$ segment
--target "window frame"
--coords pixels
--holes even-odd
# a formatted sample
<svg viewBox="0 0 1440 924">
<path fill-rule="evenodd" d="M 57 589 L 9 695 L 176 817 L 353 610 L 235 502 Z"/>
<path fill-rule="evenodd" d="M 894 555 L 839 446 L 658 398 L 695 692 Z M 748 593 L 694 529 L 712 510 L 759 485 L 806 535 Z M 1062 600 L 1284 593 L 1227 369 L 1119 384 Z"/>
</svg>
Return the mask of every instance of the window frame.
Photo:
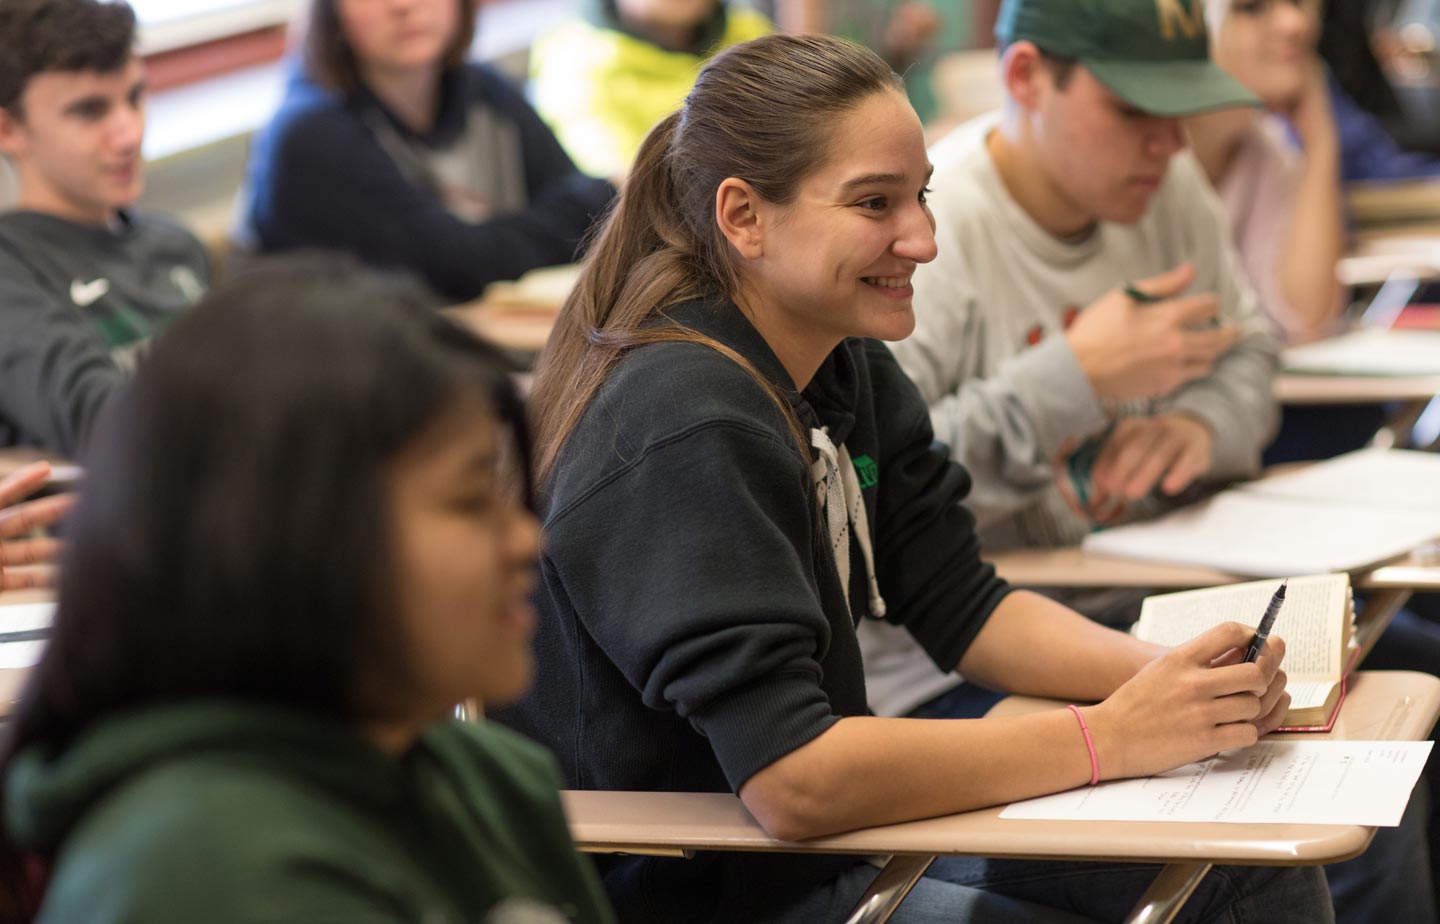
<svg viewBox="0 0 1440 924">
<path fill-rule="evenodd" d="M 196 46 L 212 46 L 218 41 L 268 28 L 285 27 L 294 17 L 301 7 L 295 0 L 244 0 L 233 7 L 179 17 L 154 23 L 139 22 L 139 53 L 145 58 Z"/>
</svg>

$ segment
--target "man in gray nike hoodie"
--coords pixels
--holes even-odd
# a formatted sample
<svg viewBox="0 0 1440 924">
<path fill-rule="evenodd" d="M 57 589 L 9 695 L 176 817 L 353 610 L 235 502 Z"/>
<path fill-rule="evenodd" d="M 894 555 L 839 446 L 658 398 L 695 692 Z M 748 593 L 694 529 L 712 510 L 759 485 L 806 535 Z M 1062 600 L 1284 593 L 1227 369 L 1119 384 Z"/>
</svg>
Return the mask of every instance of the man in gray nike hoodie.
<svg viewBox="0 0 1440 924">
<path fill-rule="evenodd" d="M 0 7 L 0 152 L 10 159 L 19 181 L 18 208 L 0 216 L 0 445 L 28 444 L 70 456 L 77 452 L 101 406 L 133 365 L 135 355 L 150 336 L 202 295 L 209 282 L 208 260 L 201 242 L 174 222 L 131 209 L 141 192 L 145 81 L 142 65 L 134 53 L 135 17 L 128 5 L 87 0 L 9 0 Z"/>
</svg>

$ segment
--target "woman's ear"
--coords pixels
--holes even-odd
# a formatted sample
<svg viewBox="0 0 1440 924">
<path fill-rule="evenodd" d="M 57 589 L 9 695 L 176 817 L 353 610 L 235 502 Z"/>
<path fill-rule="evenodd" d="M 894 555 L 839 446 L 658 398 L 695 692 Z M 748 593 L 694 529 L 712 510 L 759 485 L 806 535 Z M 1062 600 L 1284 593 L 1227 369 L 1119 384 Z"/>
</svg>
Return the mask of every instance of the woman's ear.
<svg viewBox="0 0 1440 924">
<path fill-rule="evenodd" d="M 761 212 L 763 201 L 753 187 L 745 181 L 734 177 L 730 177 L 721 182 L 716 192 L 715 208 L 716 220 L 721 231 L 743 259 L 757 259 L 763 256 L 764 221 Z"/>
</svg>

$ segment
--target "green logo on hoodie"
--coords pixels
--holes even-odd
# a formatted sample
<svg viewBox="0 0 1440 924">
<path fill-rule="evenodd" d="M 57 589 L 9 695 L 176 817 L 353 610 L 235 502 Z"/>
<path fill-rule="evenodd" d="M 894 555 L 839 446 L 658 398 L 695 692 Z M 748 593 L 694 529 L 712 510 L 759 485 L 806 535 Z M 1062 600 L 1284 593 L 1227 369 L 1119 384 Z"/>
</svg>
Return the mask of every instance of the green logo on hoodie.
<svg viewBox="0 0 1440 924">
<path fill-rule="evenodd" d="M 858 476 L 861 489 L 873 487 L 878 483 L 878 465 L 869 455 L 860 455 L 852 460 Z"/>
</svg>

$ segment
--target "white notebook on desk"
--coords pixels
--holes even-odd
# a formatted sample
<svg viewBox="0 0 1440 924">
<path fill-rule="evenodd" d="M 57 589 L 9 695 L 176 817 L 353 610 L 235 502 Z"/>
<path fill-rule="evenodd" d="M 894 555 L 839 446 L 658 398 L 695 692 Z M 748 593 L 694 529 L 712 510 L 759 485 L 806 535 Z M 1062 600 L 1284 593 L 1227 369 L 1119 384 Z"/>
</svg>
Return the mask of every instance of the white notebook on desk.
<svg viewBox="0 0 1440 924">
<path fill-rule="evenodd" d="M 1377 376 L 1417 376 L 1440 375 L 1440 331 L 1364 328 L 1313 343 L 1283 350 L 1282 363 L 1284 371 L 1293 373 Z"/>
<path fill-rule="evenodd" d="M 1250 483 L 1155 519 L 1091 533 L 1082 543 L 1086 552 L 1172 564 L 1208 567 L 1253 577 L 1361 571 L 1405 554 L 1440 537 L 1440 504 L 1435 486 L 1440 484 L 1440 456 L 1404 453 L 1394 458 L 1382 451 L 1379 455 L 1349 454 L 1293 474 Z M 1416 488 L 1416 497 L 1406 501 L 1408 487 Z"/>
<path fill-rule="evenodd" d="M 1440 516 L 1440 453 L 1405 450 L 1371 449 L 1356 451 L 1292 472 L 1241 485 L 1240 490 L 1277 497 L 1324 501 L 1337 500 L 1363 505 L 1410 511 L 1431 511 Z"/>
</svg>

